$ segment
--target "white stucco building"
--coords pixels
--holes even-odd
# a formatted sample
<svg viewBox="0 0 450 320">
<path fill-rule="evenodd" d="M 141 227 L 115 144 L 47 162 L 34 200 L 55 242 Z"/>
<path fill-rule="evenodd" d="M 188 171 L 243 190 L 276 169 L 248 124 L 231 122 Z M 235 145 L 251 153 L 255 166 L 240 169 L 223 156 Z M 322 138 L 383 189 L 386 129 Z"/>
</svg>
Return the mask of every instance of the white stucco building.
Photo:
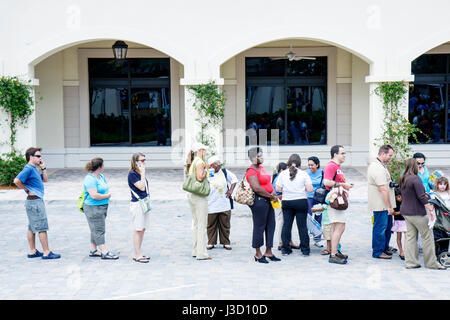
<svg viewBox="0 0 450 320">
<path fill-rule="evenodd" d="M 365 166 L 383 122 L 382 104 L 373 91 L 380 82 L 405 80 L 412 84 L 404 112 L 430 136 L 412 148 L 425 154 L 429 165 L 447 165 L 450 154 L 449 102 L 450 26 L 447 15 L 450 9 L 450 2 L 443 0 L 428 2 L 416 0 L 402 1 L 364 0 L 352 1 L 254 0 L 221 2 L 201 0 L 129 1 L 124 3 L 110 0 L 32 1 L 0 1 L 0 75 L 15 75 L 32 80 L 35 90 L 36 108 L 27 128 L 20 128 L 17 146 L 23 151 L 30 146 L 43 147 L 48 167 L 79 167 L 95 156 L 102 156 L 110 167 L 128 167 L 131 152 L 146 152 L 151 167 L 174 167 L 182 164 L 195 133 L 192 98 L 186 86 L 214 81 L 226 90 L 227 100 L 222 132 L 218 134 L 218 143 L 224 150 L 228 165 L 247 165 L 245 149 L 253 141 L 252 134 L 258 132 L 261 145 L 275 135 L 281 142 L 267 158 L 272 160 L 285 159 L 295 151 L 304 159 L 314 154 L 325 160 L 329 159 L 330 145 L 343 144 L 348 153 L 346 165 Z M 121 39 L 128 45 L 127 60 L 119 62 L 113 58 L 112 44 Z M 315 60 L 290 61 L 284 58 L 289 51 Z M 8 133 L 3 121 L 0 125 L 0 141 L 7 141 Z M 8 146 L 2 145 L 0 152 L 7 151 Z"/>
</svg>

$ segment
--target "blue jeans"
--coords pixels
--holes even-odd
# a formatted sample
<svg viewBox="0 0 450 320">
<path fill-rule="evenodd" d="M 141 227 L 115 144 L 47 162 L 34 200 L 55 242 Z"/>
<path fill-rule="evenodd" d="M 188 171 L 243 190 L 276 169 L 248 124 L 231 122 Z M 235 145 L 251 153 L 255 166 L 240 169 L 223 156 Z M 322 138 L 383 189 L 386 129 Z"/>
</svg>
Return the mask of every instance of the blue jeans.
<svg viewBox="0 0 450 320">
<path fill-rule="evenodd" d="M 373 249 L 372 257 L 378 257 L 384 253 L 388 251 L 389 247 L 390 237 L 391 239 L 392 220 L 392 216 L 388 215 L 388 211 L 373 211 L 374 219 L 374 223 L 372 233 L 372 251 Z"/>
</svg>

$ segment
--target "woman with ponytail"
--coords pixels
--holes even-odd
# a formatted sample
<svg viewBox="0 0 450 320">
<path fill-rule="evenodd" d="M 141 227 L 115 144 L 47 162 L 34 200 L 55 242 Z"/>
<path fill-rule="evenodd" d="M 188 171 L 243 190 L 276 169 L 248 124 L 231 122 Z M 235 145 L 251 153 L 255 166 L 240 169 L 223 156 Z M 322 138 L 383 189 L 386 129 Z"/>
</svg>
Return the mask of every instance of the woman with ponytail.
<svg viewBox="0 0 450 320">
<path fill-rule="evenodd" d="M 91 250 L 89 256 L 92 257 L 100 257 L 105 260 L 115 260 L 120 258 L 110 252 L 105 245 L 105 218 L 106 220 L 108 206 L 111 195 L 103 173 L 104 167 L 102 158 L 94 158 L 86 164 L 85 169 L 88 173 L 84 180 L 83 186 L 85 194 L 85 199 L 83 208 L 88 222 L 91 233 Z"/>
<path fill-rule="evenodd" d="M 310 252 L 308 229 L 307 228 L 307 217 L 308 211 L 307 192 L 312 192 L 313 188 L 311 180 L 308 174 L 304 171 L 300 169 L 301 165 L 301 157 L 297 154 L 292 154 L 289 158 L 287 163 L 288 169 L 280 173 L 276 183 L 276 192 L 282 192 L 283 229 L 282 227 L 282 246 L 281 250 L 283 255 L 288 255 L 292 253 L 292 249 L 290 245 L 291 231 L 294 218 L 296 219 L 300 241 L 300 248 L 303 255 L 308 256 Z"/>
</svg>

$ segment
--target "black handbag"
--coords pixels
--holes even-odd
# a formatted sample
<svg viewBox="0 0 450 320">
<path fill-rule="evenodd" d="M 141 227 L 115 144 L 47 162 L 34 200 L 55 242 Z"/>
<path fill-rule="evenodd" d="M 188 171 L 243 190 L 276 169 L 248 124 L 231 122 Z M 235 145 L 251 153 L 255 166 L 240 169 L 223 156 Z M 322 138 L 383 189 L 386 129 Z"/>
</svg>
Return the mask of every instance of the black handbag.
<svg viewBox="0 0 450 320">
<path fill-rule="evenodd" d="M 326 203 L 325 200 L 329 192 L 323 184 L 322 186 L 324 176 L 324 172 L 322 170 L 322 176 L 320 184 L 320 187 L 319 187 L 314 191 L 313 200 L 321 204 L 325 204 Z M 336 177 L 337 171 L 333 179 L 333 181 Z"/>
</svg>

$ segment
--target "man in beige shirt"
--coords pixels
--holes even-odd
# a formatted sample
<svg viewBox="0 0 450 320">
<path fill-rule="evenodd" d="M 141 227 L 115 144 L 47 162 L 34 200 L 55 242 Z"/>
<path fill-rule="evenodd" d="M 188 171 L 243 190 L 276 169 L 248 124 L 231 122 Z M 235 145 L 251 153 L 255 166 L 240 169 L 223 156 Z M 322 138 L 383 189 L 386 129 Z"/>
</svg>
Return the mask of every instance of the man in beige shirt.
<svg viewBox="0 0 450 320">
<path fill-rule="evenodd" d="M 372 255 L 374 258 L 387 259 L 392 259 L 392 253 L 389 249 L 389 244 L 391 235 L 392 223 L 393 205 L 395 205 L 395 196 L 394 189 L 390 187 L 391 176 L 386 166 L 392 158 L 394 151 L 390 145 L 382 145 L 379 150 L 377 159 L 370 164 L 368 168 L 368 202 L 369 210 L 373 211 L 374 221 L 372 236 Z"/>
</svg>

